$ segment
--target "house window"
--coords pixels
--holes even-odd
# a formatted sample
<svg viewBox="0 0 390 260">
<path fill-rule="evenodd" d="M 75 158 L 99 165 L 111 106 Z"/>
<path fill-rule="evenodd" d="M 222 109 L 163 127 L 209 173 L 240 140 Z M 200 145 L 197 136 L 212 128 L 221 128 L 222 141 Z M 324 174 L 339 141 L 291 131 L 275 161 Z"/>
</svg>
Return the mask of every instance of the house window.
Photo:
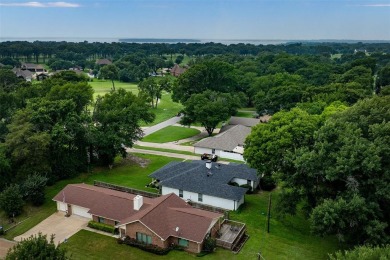
<svg viewBox="0 0 390 260">
<path fill-rule="evenodd" d="M 189 243 L 189 241 L 185 239 L 179 238 L 178 241 L 178 245 L 184 247 L 188 247 Z"/>
<path fill-rule="evenodd" d="M 152 242 L 151 236 L 138 232 L 137 231 L 136 236 L 137 241 L 147 244 L 151 244 Z"/>
<path fill-rule="evenodd" d="M 247 180 L 247 185 L 251 185 L 251 180 Z"/>
<path fill-rule="evenodd" d="M 183 190 L 179 189 L 179 197 L 182 198 L 183 198 Z"/>
<path fill-rule="evenodd" d="M 105 223 L 105 219 L 101 217 L 98 217 L 98 222 L 101 223 Z"/>
<path fill-rule="evenodd" d="M 115 226 L 119 224 L 119 221 L 115 221 L 114 226 L 115 224 Z"/>
<path fill-rule="evenodd" d="M 198 193 L 198 201 L 201 202 L 203 201 L 203 195 L 200 193 Z"/>
</svg>

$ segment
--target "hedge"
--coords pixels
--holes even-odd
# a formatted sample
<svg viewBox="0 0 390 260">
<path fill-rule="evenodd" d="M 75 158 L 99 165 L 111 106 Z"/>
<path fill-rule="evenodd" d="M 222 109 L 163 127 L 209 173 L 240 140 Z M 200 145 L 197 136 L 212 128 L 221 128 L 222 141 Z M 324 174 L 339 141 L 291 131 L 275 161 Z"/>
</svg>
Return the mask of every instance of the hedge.
<svg viewBox="0 0 390 260">
<path fill-rule="evenodd" d="M 119 244 L 124 244 L 132 246 L 148 252 L 153 253 L 159 255 L 164 255 L 168 254 L 171 249 L 174 249 L 170 247 L 166 248 L 162 248 L 156 245 L 149 244 L 145 244 L 140 242 L 135 239 L 131 238 L 128 236 L 127 235 L 124 239 L 120 238 L 116 239 Z"/>
<path fill-rule="evenodd" d="M 88 227 L 102 231 L 114 234 L 116 229 L 114 226 L 109 225 L 102 223 L 96 222 L 92 220 L 88 223 Z"/>
</svg>

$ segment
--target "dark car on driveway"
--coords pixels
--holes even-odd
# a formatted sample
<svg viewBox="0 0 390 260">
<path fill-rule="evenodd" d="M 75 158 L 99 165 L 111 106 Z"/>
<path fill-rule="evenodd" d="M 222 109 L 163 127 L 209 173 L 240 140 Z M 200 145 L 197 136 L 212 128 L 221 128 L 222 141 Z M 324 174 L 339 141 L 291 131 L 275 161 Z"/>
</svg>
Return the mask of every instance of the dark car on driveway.
<svg viewBox="0 0 390 260">
<path fill-rule="evenodd" d="M 214 162 L 216 162 L 218 160 L 218 156 L 214 154 L 211 154 L 205 153 L 201 155 L 201 160 L 210 160 Z"/>
</svg>

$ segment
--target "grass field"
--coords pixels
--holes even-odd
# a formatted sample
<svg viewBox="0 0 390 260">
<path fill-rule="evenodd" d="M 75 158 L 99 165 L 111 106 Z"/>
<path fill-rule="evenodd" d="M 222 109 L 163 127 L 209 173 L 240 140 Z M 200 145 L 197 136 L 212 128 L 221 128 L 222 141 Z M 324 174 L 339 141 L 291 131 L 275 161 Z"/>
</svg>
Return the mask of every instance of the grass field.
<svg viewBox="0 0 390 260">
<path fill-rule="evenodd" d="M 138 145 L 134 145 L 133 148 L 142 149 L 146 150 L 157 151 L 173 153 L 188 155 L 197 155 L 192 152 L 186 151 L 177 150 L 161 148 L 154 147 L 142 146 Z"/>
<path fill-rule="evenodd" d="M 253 118 L 253 113 L 255 112 L 242 111 L 238 111 L 236 115 L 234 116 L 238 117 Z"/>
<path fill-rule="evenodd" d="M 201 132 L 197 129 L 190 128 L 178 126 L 169 126 L 162 129 L 143 138 L 142 141 L 146 142 L 163 143 L 175 141 L 191 137 L 196 135 L 200 133 Z"/>
<path fill-rule="evenodd" d="M 12 229 L 5 235 L 5 238 L 12 239 L 16 236 L 22 234 L 55 212 L 57 206 L 51 199 L 64 187 L 70 183 L 85 183 L 92 184 L 94 180 L 98 180 L 131 187 L 144 190 L 151 192 L 155 192 L 157 190 L 145 187 L 151 180 L 148 175 L 171 161 L 180 160 L 180 159 L 158 156 L 137 154 L 138 157 L 150 160 L 150 162 L 147 167 L 143 168 L 136 163 L 125 160 L 121 160 L 112 170 L 99 168 L 94 169 L 91 174 L 86 173 L 74 178 L 57 182 L 55 185 L 46 188 L 46 199 L 43 206 L 39 207 L 26 206 L 23 214 L 17 217 L 16 221 L 18 222 L 27 219 L 23 223 Z M 4 213 L 0 213 L 0 226 L 2 222 L 7 223 Z"/>
<path fill-rule="evenodd" d="M 180 64 L 180 66 L 187 65 L 192 58 L 187 55 L 184 55 L 184 59 L 183 60 Z M 177 57 L 178 56 L 182 54 L 173 54 L 172 57 L 173 62 L 175 62 L 175 61 Z M 171 55 L 165 55 L 163 56 L 167 58 L 167 59 L 171 59 Z"/>
<path fill-rule="evenodd" d="M 170 93 L 163 93 L 162 98 L 159 103 L 157 109 L 150 109 L 155 113 L 156 117 L 153 123 L 147 124 L 142 123 L 141 126 L 151 126 L 166 120 L 176 115 L 183 107 L 181 104 L 172 101 Z M 95 93 L 94 94 L 94 100 L 99 95 L 103 96 L 105 94 L 111 91 L 112 87 L 111 81 L 105 80 L 94 79 L 94 81 L 88 83 L 93 87 Z M 128 91 L 135 93 L 133 94 L 138 94 L 138 90 L 137 83 L 127 83 L 115 81 L 115 89 L 123 88 Z"/>
</svg>

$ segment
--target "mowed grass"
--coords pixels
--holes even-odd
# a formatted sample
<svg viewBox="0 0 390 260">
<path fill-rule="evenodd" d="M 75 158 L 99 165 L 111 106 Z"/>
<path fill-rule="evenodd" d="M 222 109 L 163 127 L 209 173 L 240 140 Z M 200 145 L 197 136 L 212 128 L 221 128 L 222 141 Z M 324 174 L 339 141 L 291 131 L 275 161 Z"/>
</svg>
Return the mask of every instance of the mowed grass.
<svg viewBox="0 0 390 260">
<path fill-rule="evenodd" d="M 51 199 L 63 188 L 68 184 L 73 183 L 84 183 L 93 184 L 94 180 L 102 181 L 143 190 L 150 192 L 157 192 L 156 189 L 145 187 L 146 184 L 150 183 L 151 179 L 148 175 L 171 161 L 180 161 L 181 159 L 158 156 L 138 154 L 136 156 L 150 161 L 148 165 L 144 168 L 134 162 L 126 160 L 120 160 L 114 168 L 110 170 L 106 168 L 96 168 L 90 173 L 85 173 L 70 179 L 60 181 L 53 185 L 46 188 L 46 199 L 44 204 L 40 207 L 35 207 L 28 205 L 25 208 L 24 213 L 16 218 L 16 222 L 24 220 L 25 221 L 7 232 L 4 238 L 11 239 L 24 233 L 49 216 L 56 211 L 56 204 Z M 2 222 L 7 223 L 6 217 L 3 212 L 0 212 L 0 226 Z"/>
<path fill-rule="evenodd" d="M 230 219 L 246 223 L 247 227 L 247 233 L 250 237 L 239 254 L 235 255 L 230 251 L 219 248 L 212 254 L 204 256 L 203 259 L 256 259 L 259 251 L 265 259 L 327 259 L 327 254 L 339 250 L 338 243 L 334 237 L 319 238 L 311 235 L 308 226 L 309 224 L 302 215 L 288 217 L 282 220 L 271 218 L 270 225 L 270 233 L 266 233 L 266 214 L 268 205 L 269 191 L 257 194 L 247 195 L 245 199 L 246 203 L 244 207 L 238 211 L 234 212 L 230 212 Z M 104 259 L 108 258 L 123 259 L 192 259 L 196 257 L 195 255 L 180 251 L 171 251 L 167 256 L 159 256 L 125 245 L 118 245 L 115 239 L 105 236 L 96 234 L 86 231 L 80 231 L 69 239 L 67 244 L 62 245 L 67 248 L 74 259 Z M 278 191 L 273 192 L 273 205 L 275 205 Z M 271 210 L 271 216 L 275 213 Z"/>
<path fill-rule="evenodd" d="M 255 112 L 242 111 L 238 111 L 236 115 L 234 116 L 238 117 L 251 118 L 253 118 L 253 113 Z"/>
<path fill-rule="evenodd" d="M 162 129 L 143 138 L 142 141 L 147 142 L 159 143 L 163 143 L 175 141 L 191 137 L 196 135 L 200 133 L 201 132 L 197 129 L 190 128 L 178 126 L 169 126 Z"/>
<path fill-rule="evenodd" d="M 183 106 L 179 103 L 173 102 L 171 98 L 171 94 L 164 92 L 160 101 L 157 108 L 151 108 L 151 111 L 156 115 L 155 119 L 152 123 L 146 124 L 141 122 L 141 126 L 151 126 L 159 123 L 171 118 L 176 115 L 177 115 L 179 111 L 183 109 Z M 112 82 L 107 80 L 93 79 L 95 80 L 89 83 L 94 90 L 94 101 L 98 95 L 102 96 L 111 91 L 112 87 Z M 116 89 L 122 88 L 128 91 L 130 91 L 136 95 L 138 94 L 138 83 L 127 83 L 116 81 L 114 81 Z"/>
</svg>

